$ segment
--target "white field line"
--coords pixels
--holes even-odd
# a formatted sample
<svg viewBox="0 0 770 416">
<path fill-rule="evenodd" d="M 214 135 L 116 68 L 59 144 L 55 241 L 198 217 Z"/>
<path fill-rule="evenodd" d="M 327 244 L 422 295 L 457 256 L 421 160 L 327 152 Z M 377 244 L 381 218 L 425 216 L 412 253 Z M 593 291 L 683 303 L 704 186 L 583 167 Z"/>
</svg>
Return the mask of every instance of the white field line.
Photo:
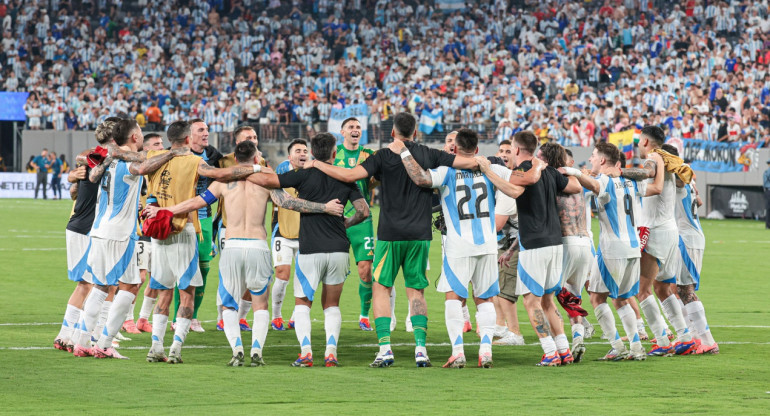
<svg viewBox="0 0 770 416">
<path fill-rule="evenodd" d="M 0 248 L 0 251 L 53 251 L 66 250 L 66 248 L 64 247 L 57 247 L 55 248 Z"/>
<path fill-rule="evenodd" d="M 24 351 L 47 350 L 52 350 L 54 346 L 28 346 L 26 347 L 0 347 L 0 351 Z M 182 349 L 230 349 L 230 345 L 185 345 Z M 770 342 L 727 341 L 719 341 L 719 345 L 770 345 Z M 378 348 L 379 344 L 354 344 L 352 345 L 345 345 L 344 348 Z M 149 346 L 120 346 L 118 350 L 147 350 Z M 451 343 L 426 343 L 426 347 L 446 347 L 451 346 Z M 297 348 L 297 345 L 270 345 L 269 348 Z M 391 345 L 395 347 L 409 347 L 414 346 L 414 343 L 396 343 Z M 608 341 L 600 342 L 585 342 L 586 345 L 609 345 Z M 539 347 L 542 345 L 539 343 L 529 343 L 523 346 L 530 347 Z M 479 346 L 478 342 L 472 343 L 464 343 L 465 346 Z M 494 346 L 498 348 L 507 346 Z M 125 343 L 131 341 L 123 341 Z"/>
<path fill-rule="evenodd" d="M 61 322 L 31 322 L 27 323 L 0 323 L 0 327 L 5 326 L 34 326 L 57 325 L 61 325 Z M 709 325 L 710 328 L 746 328 L 769 329 L 770 325 Z M 217 321 L 211 320 L 201 320 L 200 323 L 214 323 Z M 358 321 L 348 320 L 343 320 L 342 323 L 358 323 Z M 530 321 L 520 321 L 519 325 L 529 325 Z M 312 319 L 311 322 L 323 322 L 322 320 Z M 620 325 L 615 325 L 619 328 L 623 327 Z M 397 330 L 400 328 L 400 324 Z"/>
</svg>

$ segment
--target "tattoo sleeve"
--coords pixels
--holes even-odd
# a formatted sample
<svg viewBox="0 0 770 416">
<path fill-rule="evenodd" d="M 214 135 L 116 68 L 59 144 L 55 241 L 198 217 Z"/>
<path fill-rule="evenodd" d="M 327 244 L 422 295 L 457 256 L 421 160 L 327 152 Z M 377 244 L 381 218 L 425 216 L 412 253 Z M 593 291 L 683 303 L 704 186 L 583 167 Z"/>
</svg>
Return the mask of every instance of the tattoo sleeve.
<svg viewBox="0 0 770 416">
<path fill-rule="evenodd" d="M 282 189 L 271 190 L 271 198 L 274 204 L 283 208 L 303 213 L 325 213 L 325 205 L 321 203 L 312 202 L 294 197 L 290 195 Z"/>
<path fill-rule="evenodd" d="M 226 182 L 245 178 L 254 173 L 252 166 L 236 166 L 225 168 L 216 168 L 209 165 L 205 162 L 202 162 L 199 169 L 198 173 L 203 176 Z"/>
<path fill-rule="evenodd" d="M 70 196 L 73 201 L 77 199 L 78 191 L 78 182 L 74 182 L 76 183 L 71 184 L 70 189 Z"/>
<path fill-rule="evenodd" d="M 142 175 L 154 172 L 160 168 L 164 164 L 171 160 L 175 155 L 171 152 L 165 152 L 155 156 L 140 163 L 133 162 L 130 166 L 130 171 L 134 174 L 140 174 Z"/>
<path fill-rule="evenodd" d="M 106 170 L 112 162 L 112 158 L 113 157 L 109 156 L 103 160 L 101 164 L 91 169 L 89 176 L 89 181 L 93 183 L 98 183 Z"/>
<path fill-rule="evenodd" d="M 147 151 L 139 152 L 128 151 L 121 149 L 117 146 L 113 144 L 109 144 L 107 147 L 109 151 L 109 154 L 112 158 L 122 160 L 128 162 L 133 162 L 140 163 L 145 161 L 147 157 Z"/>
<path fill-rule="evenodd" d="M 414 299 L 411 303 L 411 310 L 412 316 L 419 315 L 427 315 L 427 309 L 425 301 L 421 299 Z"/>
<path fill-rule="evenodd" d="M 402 159 L 403 163 L 410 178 L 416 185 L 423 187 L 431 187 L 432 183 L 432 179 L 430 173 L 422 168 L 411 155 L 410 155 Z"/>
<path fill-rule="evenodd" d="M 643 168 L 627 168 L 621 170 L 621 175 L 625 178 L 640 181 L 656 177 L 656 162 L 649 160 L 645 162 L 645 163 Z"/>
<path fill-rule="evenodd" d="M 360 223 L 369 216 L 369 208 L 364 198 L 352 202 L 355 209 L 355 214 L 351 217 L 345 219 L 345 227 L 348 228 L 355 225 Z"/>
</svg>

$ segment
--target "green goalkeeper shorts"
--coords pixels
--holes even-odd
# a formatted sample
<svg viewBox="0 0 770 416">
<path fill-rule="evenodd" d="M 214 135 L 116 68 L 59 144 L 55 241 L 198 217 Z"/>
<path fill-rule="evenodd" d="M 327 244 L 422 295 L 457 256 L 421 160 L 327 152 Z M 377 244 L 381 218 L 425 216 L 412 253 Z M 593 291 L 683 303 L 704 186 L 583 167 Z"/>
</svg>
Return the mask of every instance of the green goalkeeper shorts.
<svg viewBox="0 0 770 416">
<path fill-rule="evenodd" d="M 428 286 L 428 280 L 426 276 L 426 271 L 430 245 L 430 241 L 426 240 L 406 241 L 386 241 L 378 240 L 374 251 L 374 268 L 373 277 L 376 282 L 387 287 L 392 287 L 399 270 L 403 269 L 406 288 L 423 289 Z"/>
<path fill-rule="evenodd" d="M 373 225 L 371 217 L 358 224 L 347 229 L 347 235 L 351 245 L 356 263 L 363 261 L 372 261 L 374 257 L 374 252 L 375 242 L 373 230 Z"/>
<path fill-rule="evenodd" d="M 212 256 L 212 242 L 213 224 L 212 219 L 210 216 L 209 218 L 201 219 L 200 223 L 202 234 L 202 240 L 200 240 L 198 245 L 199 257 L 199 261 L 204 262 L 211 261 L 213 257 Z"/>
</svg>

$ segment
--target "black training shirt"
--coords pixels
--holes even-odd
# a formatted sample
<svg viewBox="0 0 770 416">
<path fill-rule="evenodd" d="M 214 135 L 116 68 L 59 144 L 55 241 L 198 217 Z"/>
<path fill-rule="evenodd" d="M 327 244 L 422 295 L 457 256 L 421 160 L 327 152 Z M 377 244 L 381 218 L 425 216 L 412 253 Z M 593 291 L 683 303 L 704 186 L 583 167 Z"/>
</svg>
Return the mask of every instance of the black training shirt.
<svg viewBox="0 0 770 416">
<path fill-rule="evenodd" d="M 78 181 L 78 193 L 72 214 L 67 225 L 66 229 L 81 234 L 86 235 L 90 232 L 93 225 L 95 214 L 95 207 L 97 199 L 97 195 L 100 184 L 91 182 L 87 179 Z"/>
<path fill-rule="evenodd" d="M 369 175 L 380 181 L 381 203 L 380 217 L 378 227 L 378 240 L 389 241 L 432 240 L 431 219 L 432 197 L 434 189 L 418 187 L 409 177 L 400 156 L 387 149 L 382 149 L 367 159 L 361 164 L 366 170 Z M 419 165 L 424 169 L 434 169 L 440 166 L 452 166 L 456 156 L 406 140 L 405 145 Z"/>
<path fill-rule="evenodd" d="M 532 249 L 562 244 L 561 226 L 557 208 L 556 199 L 557 192 L 562 191 L 568 184 L 568 178 L 549 165 L 542 172 L 540 180 L 536 183 L 526 187 L 524 192 L 516 199 L 519 218 L 519 239 L 522 251 Z M 531 161 L 525 161 L 515 170 L 528 171 L 532 166 Z"/>
<path fill-rule="evenodd" d="M 338 199 L 342 205 L 363 198 L 355 183 L 344 183 L 332 178 L 315 168 L 287 172 L 278 176 L 281 188 L 293 187 L 297 190 L 299 198 L 312 202 L 325 204 L 334 199 Z M 299 250 L 300 254 L 348 252 L 350 244 L 347 236 L 343 218 L 326 214 L 320 214 L 300 213 Z"/>
</svg>

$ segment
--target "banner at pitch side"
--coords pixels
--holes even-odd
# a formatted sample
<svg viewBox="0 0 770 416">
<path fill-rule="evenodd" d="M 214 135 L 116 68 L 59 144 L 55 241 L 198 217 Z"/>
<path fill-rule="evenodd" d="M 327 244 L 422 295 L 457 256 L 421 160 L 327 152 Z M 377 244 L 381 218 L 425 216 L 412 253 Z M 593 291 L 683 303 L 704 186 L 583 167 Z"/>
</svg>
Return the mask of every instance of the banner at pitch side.
<svg viewBox="0 0 770 416">
<path fill-rule="evenodd" d="M 759 219 L 765 217 L 766 211 L 762 187 L 720 186 L 710 186 L 712 209 L 718 211 L 726 217 L 751 218 Z"/>
<path fill-rule="evenodd" d="M 34 198 L 35 188 L 37 182 L 35 173 L 10 173 L 0 172 L 0 198 Z M 69 199 L 69 189 L 71 185 L 67 180 L 68 174 L 64 173 L 61 178 L 62 198 Z M 52 198 L 53 192 L 51 186 L 51 180 L 52 174 L 48 174 L 48 183 L 46 187 L 46 194 L 48 198 Z M 39 198 L 43 197 L 41 189 L 38 196 Z"/>
<path fill-rule="evenodd" d="M 684 146 L 682 158 L 691 161 L 691 166 L 694 170 L 719 173 L 732 172 L 742 172 L 756 169 L 759 165 L 758 160 L 759 154 L 756 148 L 756 143 L 752 144 L 745 142 L 718 142 L 690 139 L 683 139 Z"/>
<path fill-rule="evenodd" d="M 368 137 L 367 133 L 368 127 L 369 110 L 366 104 L 349 105 L 342 109 L 336 109 L 332 108 L 328 122 L 327 131 L 332 134 L 337 138 L 337 143 L 341 144 L 343 140 L 341 133 L 341 125 L 344 120 L 351 117 L 355 117 L 361 124 L 362 134 L 359 144 L 364 145 L 368 143 Z"/>
</svg>

